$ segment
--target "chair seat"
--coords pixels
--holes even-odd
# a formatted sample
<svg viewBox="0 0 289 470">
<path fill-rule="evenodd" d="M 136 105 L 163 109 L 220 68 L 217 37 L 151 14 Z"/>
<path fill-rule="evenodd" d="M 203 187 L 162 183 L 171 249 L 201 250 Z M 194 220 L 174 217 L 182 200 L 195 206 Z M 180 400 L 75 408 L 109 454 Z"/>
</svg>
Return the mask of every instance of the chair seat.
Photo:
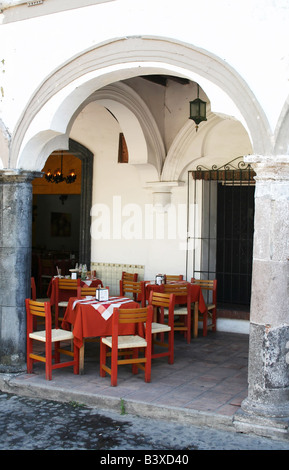
<svg viewBox="0 0 289 470">
<path fill-rule="evenodd" d="M 67 307 L 68 305 L 68 301 L 60 301 L 58 304 L 59 307 Z"/>
<path fill-rule="evenodd" d="M 217 306 L 214 304 L 209 304 L 207 307 L 208 310 L 211 310 L 215 308 Z"/>
<path fill-rule="evenodd" d="M 147 343 L 145 339 L 137 335 L 136 336 L 132 335 L 124 335 L 122 336 L 118 336 L 118 349 L 129 348 L 142 347 L 146 347 Z M 103 339 L 102 337 L 102 342 L 111 348 L 112 348 L 112 337 L 104 337 Z"/>
<path fill-rule="evenodd" d="M 171 331 L 171 327 L 169 325 L 160 323 L 153 322 L 152 325 L 152 334 L 160 333 L 164 332 L 168 332 Z"/>
<path fill-rule="evenodd" d="M 174 315 L 188 315 L 187 307 L 181 307 L 175 306 L 174 311 Z M 164 315 L 168 316 L 168 309 L 165 308 L 164 311 Z"/>
<path fill-rule="evenodd" d="M 59 329 L 53 329 L 51 330 L 52 334 L 52 342 L 55 342 L 69 340 L 73 340 L 73 333 L 70 331 Z M 44 330 L 40 331 L 36 331 L 32 333 L 28 334 L 31 339 L 39 340 L 38 341 L 46 342 L 46 332 L 47 331 Z"/>
<path fill-rule="evenodd" d="M 168 332 L 171 331 L 171 327 L 169 325 L 158 323 L 153 322 L 152 325 L 152 334 L 164 332 Z"/>
</svg>

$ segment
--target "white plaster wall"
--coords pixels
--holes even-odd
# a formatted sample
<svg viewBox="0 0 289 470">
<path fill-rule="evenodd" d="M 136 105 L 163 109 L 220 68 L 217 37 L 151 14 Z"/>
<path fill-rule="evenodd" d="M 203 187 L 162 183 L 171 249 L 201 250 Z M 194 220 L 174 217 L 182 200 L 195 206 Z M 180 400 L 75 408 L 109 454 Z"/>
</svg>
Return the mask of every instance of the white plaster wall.
<svg viewBox="0 0 289 470">
<path fill-rule="evenodd" d="M 154 213 L 153 220 L 153 231 L 150 231 L 149 219 L 145 212 L 153 206 L 152 193 L 144 187 L 141 176 L 141 169 L 138 165 L 122 164 L 117 163 L 118 153 L 119 125 L 109 112 L 95 102 L 88 105 L 79 115 L 72 128 L 70 137 L 86 145 L 94 155 L 92 230 L 91 261 L 96 262 L 105 262 L 135 264 L 141 264 L 145 266 L 145 279 L 154 279 L 159 272 L 185 275 L 186 199 L 186 188 L 175 188 L 172 198 L 172 204 L 176 211 L 176 219 L 170 218 L 167 213 Z M 161 226 L 157 227 L 157 218 Z M 176 226 L 170 223 L 176 221 Z M 102 219 L 104 225 L 99 224 Z"/>
</svg>

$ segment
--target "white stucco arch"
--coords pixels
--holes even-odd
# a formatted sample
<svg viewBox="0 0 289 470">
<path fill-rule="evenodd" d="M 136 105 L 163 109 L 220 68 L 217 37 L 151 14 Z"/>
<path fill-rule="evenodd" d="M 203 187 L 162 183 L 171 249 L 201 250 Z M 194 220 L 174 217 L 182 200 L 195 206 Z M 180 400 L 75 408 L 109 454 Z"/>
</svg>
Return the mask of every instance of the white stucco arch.
<svg viewBox="0 0 289 470">
<path fill-rule="evenodd" d="M 51 117 L 49 102 L 41 110 L 30 130 L 32 136 L 24 146 L 19 156 L 18 166 L 27 169 L 34 169 L 41 170 L 48 156 L 56 149 L 68 149 L 68 142 L 70 130 L 75 119 L 79 113 L 83 109 L 91 102 L 96 101 L 111 112 L 117 120 L 125 136 L 130 158 L 130 164 L 146 166 L 151 178 L 158 178 L 165 158 L 165 149 L 158 128 L 150 111 L 138 94 L 127 85 L 121 82 L 109 85 L 91 94 L 84 100 L 84 96 L 89 93 L 93 86 L 85 87 L 80 93 L 78 89 L 67 96 Z M 45 131 L 41 131 L 33 135 L 33 129 L 40 127 L 44 121 L 49 128 Z M 33 154 L 38 155 L 36 160 L 30 159 Z M 83 98 L 79 101 L 79 95 Z"/>
<path fill-rule="evenodd" d="M 281 154 L 289 154 L 289 131 L 288 133 L 289 127 L 289 95 L 285 102 L 278 121 L 275 132 L 275 151 L 276 155 Z"/>
<path fill-rule="evenodd" d="M 207 121 L 205 126 L 200 125 L 198 132 L 195 132 L 195 124 L 189 120 L 181 130 L 174 141 L 167 156 L 162 173 L 162 181 L 178 181 L 186 168 L 195 163 L 199 164 L 203 161 L 205 165 L 211 166 L 213 164 L 217 164 L 220 166 L 239 156 L 252 153 L 251 143 L 245 129 L 239 121 L 219 116 L 209 112 L 207 116 Z M 220 146 L 216 145 L 220 138 L 220 132 L 226 140 L 226 145 L 222 146 L 221 155 L 219 150 Z M 236 138 L 228 140 L 227 136 L 231 136 L 233 132 L 236 132 Z"/>
<path fill-rule="evenodd" d="M 118 82 L 106 86 L 96 91 L 90 95 L 84 100 L 73 114 L 68 125 L 69 130 L 70 129 L 75 117 L 86 106 L 91 102 L 96 101 L 111 112 L 119 122 L 121 128 L 125 135 L 130 157 L 130 164 L 152 165 L 156 170 L 159 175 L 165 158 L 165 148 L 157 125 L 151 112 L 145 103 L 133 89 L 124 83 Z M 64 101 L 52 120 L 54 127 L 57 120 L 60 126 L 67 111 Z"/>
<path fill-rule="evenodd" d="M 202 79 L 211 82 L 227 94 L 243 116 L 250 134 L 255 153 L 266 154 L 272 154 L 272 136 L 267 119 L 260 105 L 242 78 L 224 61 L 208 52 L 196 47 L 166 38 L 146 37 L 133 37 L 112 40 L 85 51 L 63 64 L 46 79 L 39 87 L 27 105 L 19 120 L 12 138 L 10 160 L 9 164 L 11 168 L 17 168 L 22 159 L 19 155 L 27 132 L 34 119 L 44 106 L 59 93 L 63 93 L 63 101 L 68 94 L 68 89 L 71 84 L 78 89 L 80 102 L 84 102 L 84 97 L 80 95 L 82 91 L 87 91 L 86 87 L 93 82 L 94 90 L 98 90 L 106 85 L 123 79 L 142 74 L 159 73 L 171 73 L 193 79 L 198 75 L 202 86 Z M 80 87 L 85 84 L 84 88 Z"/>
<path fill-rule="evenodd" d="M 188 120 L 184 127 L 180 131 L 176 137 L 168 153 L 162 173 L 162 181 L 178 181 L 183 170 L 190 162 L 203 156 L 203 144 L 205 136 L 220 118 L 212 113 L 210 111 L 207 115 L 207 121 L 205 126 L 200 126 L 198 132 L 195 131 L 195 124 L 192 120 Z"/>
</svg>

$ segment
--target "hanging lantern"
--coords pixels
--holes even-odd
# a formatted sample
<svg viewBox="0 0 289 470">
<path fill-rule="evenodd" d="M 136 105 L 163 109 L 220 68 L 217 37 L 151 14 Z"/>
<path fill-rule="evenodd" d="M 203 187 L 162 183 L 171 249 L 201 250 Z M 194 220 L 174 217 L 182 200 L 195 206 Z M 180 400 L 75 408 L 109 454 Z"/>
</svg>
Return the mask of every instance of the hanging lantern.
<svg viewBox="0 0 289 470">
<path fill-rule="evenodd" d="M 205 121 L 207 120 L 206 115 L 206 102 L 200 99 L 199 96 L 199 84 L 198 86 L 198 97 L 194 100 L 190 102 L 190 116 L 189 118 L 193 120 L 195 122 L 196 126 L 196 133 L 200 122 Z"/>
</svg>

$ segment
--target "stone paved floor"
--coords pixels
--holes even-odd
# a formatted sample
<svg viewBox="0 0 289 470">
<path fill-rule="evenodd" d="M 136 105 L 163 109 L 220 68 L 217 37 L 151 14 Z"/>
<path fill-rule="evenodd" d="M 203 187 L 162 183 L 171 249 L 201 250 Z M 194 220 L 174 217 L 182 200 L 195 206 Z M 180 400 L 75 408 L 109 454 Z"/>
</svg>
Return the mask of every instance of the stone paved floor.
<svg viewBox="0 0 289 470">
<path fill-rule="evenodd" d="M 37 384 L 46 387 L 61 387 L 64 394 L 73 391 L 87 395 L 103 396 L 125 400 L 140 401 L 148 404 L 202 411 L 232 417 L 239 408 L 242 401 L 247 395 L 248 351 L 249 335 L 220 332 L 208 332 L 208 337 L 199 336 L 188 345 L 182 337 L 176 334 L 175 345 L 175 360 L 173 365 L 169 365 L 165 358 L 153 360 L 151 383 L 145 383 L 142 371 L 136 376 L 132 375 L 131 370 L 127 365 L 119 368 L 118 387 L 110 387 L 110 377 L 100 378 L 99 373 L 99 345 L 95 343 L 87 343 L 85 349 L 85 366 L 83 375 L 75 376 L 70 368 L 62 369 L 53 371 L 53 379 L 50 383 L 44 379 L 44 366 L 40 364 L 35 366 L 35 374 L 21 374 L 17 379 L 29 387 Z"/>
</svg>

